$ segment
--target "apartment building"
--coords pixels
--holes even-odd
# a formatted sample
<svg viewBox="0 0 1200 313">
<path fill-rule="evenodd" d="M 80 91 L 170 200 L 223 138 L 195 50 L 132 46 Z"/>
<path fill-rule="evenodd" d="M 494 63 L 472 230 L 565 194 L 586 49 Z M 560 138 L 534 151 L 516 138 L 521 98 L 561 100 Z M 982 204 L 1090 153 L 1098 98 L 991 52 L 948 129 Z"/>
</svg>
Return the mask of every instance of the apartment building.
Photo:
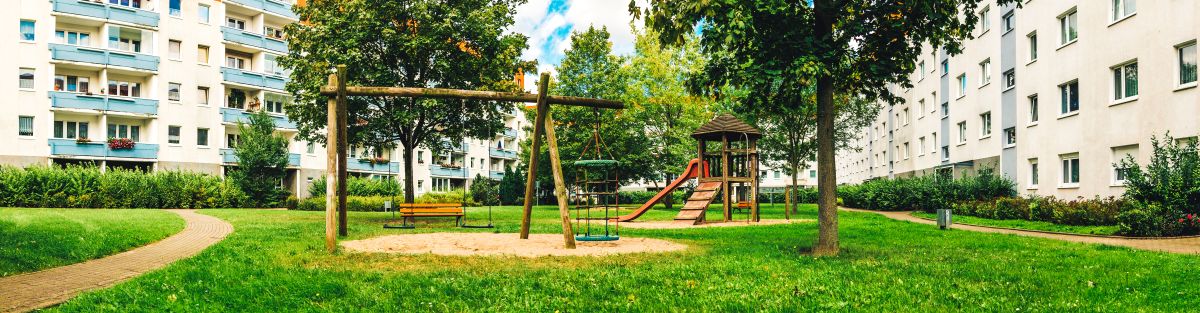
<svg viewBox="0 0 1200 313">
<path fill-rule="evenodd" d="M 93 164 L 105 168 L 132 168 L 146 170 L 187 170 L 221 175 L 238 161 L 231 148 L 238 142 L 237 122 L 245 121 L 249 111 L 265 110 L 274 117 L 278 133 L 290 141 L 289 173 L 282 184 L 301 197 L 306 196 L 308 183 L 324 174 L 325 154 L 323 146 L 298 140 L 296 126 L 284 116 L 292 101 L 284 89 L 289 74 L 275 60 L 288 52 L 282 27 L 298 21 L 290 0 L 13 0 L 0 15 L 12 25 L 3 32 L 8 39 L 0 63 L 11 78 L 0 83 L 0 96 L 7 104 L 0 107 L 0 115 L 10 122 L 0 123 L 0 142 L 0 164 L 21 165 Z M 459 142 L 449 155 L 435 156 L 425 149 L 416 150 L 415 171 L 417 193 L 465 187 L 476 174 L 499 179 L 505 167 L 515 166 L 517 141 L 525 120 L 516 103 L 504 118 L 509 128 L 494 139 Z M 401 160 L 397 152 L 353 148 L 348 162 L 350 175 L 400 179 Z M 113 138 L 127 139 L 133 147 L 110 148 L 106 141 Z"/>
<path fill-rule="evenodd" d="M 909 78 L 913 88 L 892 87 L 906 102 L 884 107 L 858 144 L 865 149 L 856 153 L 842 152 L 838 166 L 838 183 L 855 183 L 871 179 L 925 175 L 939 171 L 960 175 L 990 167 L 1013 180 L 1021 194 L 1052 195 L 1066 198 L 1117 195 L 1123 193 L 1124 175 L 1114 164 L 1129 155 L 1144 165 L 1151 155 L 1151 137 L 1168 133 L 1182 140 L 1194 140 L 1200 131 L 1200 98 L 1197 86 L 1197 42 L 1200 26 L 1196 21 L 1200 0 L 1169 1 L 1125 0 L 1097 1 L 1037 1 L 1027 1 L 1022 8 L 989 4 L 980 10 L 981 23 L 961 54 L 950 56 L 927 45 Z"/>
</svg>

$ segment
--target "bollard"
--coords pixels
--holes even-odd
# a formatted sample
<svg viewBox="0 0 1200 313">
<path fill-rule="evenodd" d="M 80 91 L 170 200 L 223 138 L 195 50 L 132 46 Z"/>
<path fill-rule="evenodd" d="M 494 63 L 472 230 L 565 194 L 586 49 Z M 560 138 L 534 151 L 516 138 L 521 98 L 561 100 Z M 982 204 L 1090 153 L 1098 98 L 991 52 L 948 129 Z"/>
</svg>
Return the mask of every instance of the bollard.
<svg viewBox="0 0 1200 313">
<path fill-rule="evenodd" d="M 937 223 L 940 229 L 949 229 L 952 223 L 951 209 L 937 209 Z"/>
</svg>

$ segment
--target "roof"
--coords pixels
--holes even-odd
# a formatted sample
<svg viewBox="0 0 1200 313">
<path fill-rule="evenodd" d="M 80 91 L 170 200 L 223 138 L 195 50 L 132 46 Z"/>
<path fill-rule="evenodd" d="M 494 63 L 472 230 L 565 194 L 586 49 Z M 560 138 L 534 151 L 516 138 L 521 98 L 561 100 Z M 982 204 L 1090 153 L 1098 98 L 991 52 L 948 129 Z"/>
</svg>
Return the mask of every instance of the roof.
<svg viewBox="0 0 1200 313">
<path fill-rule="evenodd" d="M 730 114 L 726 113 L 717 116 L 691 133 L 693 138 L 707 140 L 719 140 L 726 135 L 731 139 L 740 139 L 744 136 L 754 139 L 760 138 L 761 134 L 759 130 L 752 126 L 742 121 Z"/>
</svg>

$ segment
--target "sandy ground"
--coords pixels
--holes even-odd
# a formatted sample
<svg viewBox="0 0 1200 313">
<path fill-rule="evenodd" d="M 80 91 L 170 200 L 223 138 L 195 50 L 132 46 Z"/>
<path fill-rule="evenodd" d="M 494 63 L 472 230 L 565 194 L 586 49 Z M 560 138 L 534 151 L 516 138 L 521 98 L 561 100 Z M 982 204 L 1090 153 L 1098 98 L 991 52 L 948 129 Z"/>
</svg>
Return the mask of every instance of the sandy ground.
<svg viewBox="0 0 1200 313">
<path fill-rule="evenodd" d="M 794 219 L 790 220 L 778 219 L 763 219 L 756 223 L 752 223 L 745 221 L 717 222 L 710 222 L 698 225 L 692 225 L 684 223 L 677 223 L 673 221 L 626 222 L 619 223 L 619 227 L 625 228 L 648 229 L 676 229 L 697 228 L 720 227 L 760 226 L 765 225 L 771 225 L 815 222 L 815 220 L 809 219 Z"/>
<path fill-rule="evenodd" d="M 658 239 L 624 237 L 616 241 L 598 242 L 577 242 L 577 248 L 572 250 L 563 248 L 563 236 L 559 234 L 531 234 L 529 240 L 521 240 L 516 233 L 497 234 L 493 233 L 428 233 L 426 234 L 390 235 L 360 240 L 346 241 L 340 244 L 347 250 L 358 252 L 368 252 L 414 254 L 430 253 L 440 255 L 467 256 L 491 256 L 510 255 L 524 257 L 557 256 L 599 256 L 629 253 L 682 251 L 688 247 L 685 245 Z"/>
</svg>

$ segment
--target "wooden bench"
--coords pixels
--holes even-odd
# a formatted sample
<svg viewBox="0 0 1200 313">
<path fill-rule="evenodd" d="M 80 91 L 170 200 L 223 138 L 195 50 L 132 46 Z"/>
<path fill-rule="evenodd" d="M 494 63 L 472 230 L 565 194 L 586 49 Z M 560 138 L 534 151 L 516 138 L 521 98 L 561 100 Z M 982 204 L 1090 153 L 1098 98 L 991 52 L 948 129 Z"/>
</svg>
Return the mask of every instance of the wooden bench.
<svg viewBox="0 0 1200 313">
<path fill-rule="evenodd" d="M 461 225 L 461 220 L 464 215 L 464 210 L 461 204 L 453 203 L 419 203 L 415 204 L 398 204 L 397 209 L 403 219 L 405 225 L 412 225 L 417 217 L 456 217 L 456 226 Z"/>
</svg>

